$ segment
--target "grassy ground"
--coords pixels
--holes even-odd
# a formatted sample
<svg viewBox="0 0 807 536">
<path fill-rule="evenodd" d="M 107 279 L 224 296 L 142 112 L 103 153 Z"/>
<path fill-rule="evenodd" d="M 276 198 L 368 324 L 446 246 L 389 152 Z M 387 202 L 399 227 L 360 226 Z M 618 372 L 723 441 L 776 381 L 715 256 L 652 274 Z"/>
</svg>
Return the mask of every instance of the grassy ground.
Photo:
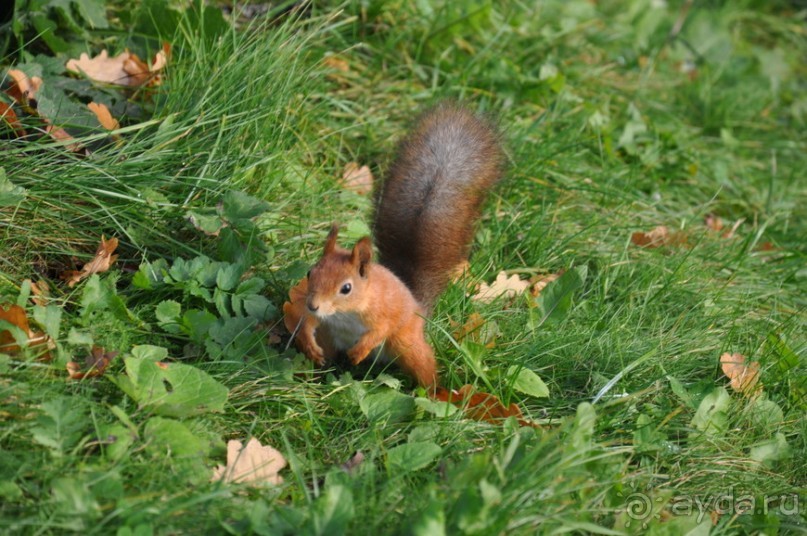
<svg viewBox="0 0 807 536">
<path fill-rule="evenodd" d="M 787 2 L 626 2 L 349 2 L 340 9 L 314 9 L 300 20 L 211 38 L 190 20 L 174 38 L 175 54 L 152 119 L 129 129 L 123 142 L 75 159 L 58 146 L 11 143 L 0 152 L 0 166 L 27 197 L 14 206 L 0 207 L 0 297 L 21 304 L 57 341 L 51 363 L 35 358 L 36 349 L 0 359 L 0 529 L 14 533 L 304 533 L 527 534 L 557 532 L 682 534 L 789 533 L 805 530 L 807 434 L 804 336 L 807 134 L 805 14 Z M 528 297 L 479 305 L 458 283 L 439 302 L 428 331 L 448 387 L 471 383 L 521 407 L 542 428 L 491 425 L 439 412 L 395 369 L 312 374 L 305 361 L 261 329 L 280 325 L 275 309 L 316 257 L 332 220 L 345 224 L 347 241 L 366 233 L 371 201 L 340 189 L 334 180 L 350 160 L 366 163 L 382 177 L 395 144 L 417 111 L 443 98 L 459 99 L 498 118 L 509 153 L 508 177 L 487 205 L 470 266 L 473 281 L 492 281 L 501 269 L 526 277 L 584 266 L 588 275 L 562 320 L 540 324 Z M 225 441 L 253 436 L 278 448 L 289 461 L 282 486 L 258 489 L 209 483 L 212 467 L 225 460 Z M 207 374 L 168 386 L 192 402 L 169 408 L 140 387 L 125 384 L 135 363 L 160 358 L 146 344 L 167 348 L 169 360 Z M 89 260 L 102 233 L 121 239 L 117 268 L 69 288 L 57 278 L 72 262 Z M 760 363 L 763 394 L 753 400 L 731 389 L 718 361 L 723 352 L 738 352 Z M 121 353 L 103 378 L 66 381 L 65 362 L 82 359 L 92 343 Z M 497 334 L 493 347 L 457 346 L 450 335 L 476 311 Z M 514 364 L 537 372 L 550 388 L 548 399 L 521 394 L 505 371 Z M 687 242 L 653 249 L 634 246 L 630 235 L 661 225 L 682 233 Z M 217 238 L 203 235 L 187 222 L 188 211 L 230 224 Z M 51 280 L 50 307 L 30 305 L 26 278 Z M 740 226 L 729 239 L 703 225 L 709 213 Z M 199 402 L 212 405 L 216 382 L 230 390 L 220 412 L 199 409 Z M 200 256 L 197 267 L 214 274 L 205 284 L 177 260 Z M 150 279 L 148 266 L 159 268 L 160 258 L 173 268 L 171 281 Z M 267 285 L 259 293 L 235 284 L 257 276 Z M 350 472 L 341 467 L 359 450 L 365 460 Z M 233 295 L 263 308 L 237 310 Z M 263 206 L 232 191 L 267 201 Z"/>
</svg>

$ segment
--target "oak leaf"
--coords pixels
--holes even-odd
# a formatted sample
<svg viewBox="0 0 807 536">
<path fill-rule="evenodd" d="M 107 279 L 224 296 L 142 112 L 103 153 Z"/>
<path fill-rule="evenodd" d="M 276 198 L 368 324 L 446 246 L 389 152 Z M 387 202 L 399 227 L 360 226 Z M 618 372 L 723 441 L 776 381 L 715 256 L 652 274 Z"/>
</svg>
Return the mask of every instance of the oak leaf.
<svg viewBox="0 0 807 536">
<path fill-rule="evenodd" d="M 240 441 L 234 440 L 228 441 L 227 450 L 227 466 L 220 465 L 215 468 L 211 481 L 222 481 L 226 483 L 252 483 L 256 484 L 267 483 L 278 485 L 282 483 L 283 479 L 278 473 L 288 464 L 282 454 L 271 446 L 263 446 L 256 438 L 251 438 L 245 448 Z"/>
<path fill-rule="evenodd" d="M 11 84 L 5 91 L 10 96 L 19 104 L 27 104 L 29 100 L 34 99 L 43 82 L 41 78 L 36 76 L 30 77 L 20 70 L 16 69 L 10 69 L 6 72 L 11 80 Z"/>
<path fill-rule="evenodd" d="M 69 374 L 69 378 L 73 380 L 93 377 L 97 377 L 103 375 L 109 364 L 118 354 L 118 352 L 107 352 L 104 348 L 94 345 L 91 350 L 90 354 L 85 358 L 84 366 L 77 362 L 71 361 L 66 364 L 66 368 Z"/>
<path fill-rule="evenodd" d="M 105 104 L 93 102 L 87 104 L 88 109 L 95 114 L 101 126 L 108 130 L 116 130 L 120 128 L 118 120 L 111 116 L 111 112 Z"/>
<path fill-rule="evenodd" d="M 82 53 L 78 59 L 70 59 L 66 64 L 67 70 L 76 73 L 82 73 L 89 78 L 97 82 L 112 84 L 127 87 L 137 87 L 145 85 L 158 85 L 161 81 L 159 74 L 167 63 L 171 47 L 167 44 L 163 44 L 163 49 L 156 54 L 151 66 L 147 64 L 135 54 L 127 50 L 111 58 L 106 50 L 101 51 L 97 56 L 90 58 L 87 53 Z"/>
<path fill-rule="evenodd" d="M 355 192 L 361 195 L 367 195 L 372 191 L 374 179 L 369 167 L 365 165 L 361 166 L 355 162 L 349 162 L 344 168 L 340 183 L 344 188 Z"/>
<path fill-rule="evenodd" d="M 96 251 L 94 258 L 83 266 L 82 271 L 68 271 L 61 275 L 67 280 L 68 286 L 72 287 L 85 278 L 95 273 L 106 272 L 117 259 L 118 255 L 113 254 L 118 245 L 118 239 L 114 237 L 107 240 L 102 236 L 100 244 Z"/>
<path fill-rule="evenodd" d="M 545 287 L 550 283 L 558 279 L 564 273 L 560 272 L 561 273 L 550 274 L 537 276 L 530 279 L 530 292 L 533 297 L 538 297 Z"/>
<path fill-rule="evenodd" d="M 746 362 L 746 358 L 742 354 L 725 352 L 720 357 L 721 369 L 725 375 L 729 378 L 732 389 L 746 396 L 755 397 L 761 393 L 762 386 L 759 382 L 760 369 L 759 362 Z"/>
<path fill-rule="evenodd" d="M 497 276 L 495 281 L 490 286 L 483 282 L 480 285 L 476 295 L 472 296 L 472 299 L 484 303 L 490 303 L 502 296 L 506 298 L 512 298 L 524 292 L 530 286 L 530 282 L 526 280 L 521 280 L 519 276 L 515 274 L 508 277 L 505 271 L 501 271 Z"/>
</svg>

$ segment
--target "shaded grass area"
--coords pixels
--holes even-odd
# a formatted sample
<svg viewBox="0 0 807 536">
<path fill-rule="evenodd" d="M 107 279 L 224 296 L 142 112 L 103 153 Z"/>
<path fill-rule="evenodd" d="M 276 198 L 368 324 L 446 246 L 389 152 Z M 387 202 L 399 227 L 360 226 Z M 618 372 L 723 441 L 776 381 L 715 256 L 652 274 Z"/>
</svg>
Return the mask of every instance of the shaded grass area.
<svg viewBox="0 0 807 536">
<path fill-rule="evenodd" d="M 10 145 L 0 153 L 0 166 L 28 195 L 17 208 L 0 208 L 0 293 L 15 302 L 25 277 L 53 279 L 54 303 L 63 308 L 56 362 L 0 360 L 1 527 L 25 533 L 138 531 L 260 533 L 436 533 L 496 533 L 577 532 L 726 533 L 796 531 L 804 525 L 805 440 L 804 323 L 805 249 L 805 15 L 787 3 L 665 4 L 639 0 L 631 2 L 450 3 L 356 2 L 283 24 L 205 40 L 191 25 L 179 33 L 176 59 L 151 121 L 132 128 L 124 144 L 96 151 L 87 159 L 68 158 L 61 147 Z M 586 266 L 589 276 L 563 321 L 534 326 L 528 298 L 480 306 L 459 283 L 440 300 L 428 330 L 449 387 L 473 383 L 519 405 L 546 426 L 536 430 L 435 415 L 410 396 L 410 385 L 394 370 L 317 375 L 281 343 L 259 344 L 215 359 L 189 335 L 166 330 L 156 310 L 163 300 L 177 300 L 185 310 L 197 298 L 167 287 L 147 292 L 129 283 L 140 262 L 208 254 L 224 261 L 220 239 L 204 236 L 185 221 L 188 209 L 214 208 L 227 190 L 246 190 L 270 204 L 256 222 L 262 248 L 252 270 L 267 281 L 266 294 L 276 306 L 317 255 L 331 220 L 346 224 L 345 241 L 366 234 L 371 201 L 338 188 L 334 180 L 348 161 L 361 161 L 382 177 L 398 139 L 419 109 L 443 98 L 460 99 L 498 118 L 508 146 L 509 176 L 488 204 L 476 240 L 469 281 L 492 280 L 500 270 L 529 275 Z M 82 350 L 71 328 L 126 354 L 134 344 L 161 344 L 173 358 L 206 371 L 231 390 L 225 410 L 181 419 L 200 448 L 183 452 L 156 432 L 155 417 L 106 379 L 65 382 L 64 363 Z M 209 484 L 209 468 L 224 460 L 224 441 L 253 436 L 278 447 L 290 461 L 279 488 L 253 490 Z M 122 239 L 119 273 L 106 275 L 132 314 L 87 313 L 86 289 L 68 290 L 54 280 L 75 255 L 87 260 L 102 233 Z M 698 425 L 697 414 L 726 383 L 717 361 L 722 352 L 739 352 L 760 363 L 766 406 L 729 390 L 716 429 Z M 459 352 L 449 336 L 475 311 L 499 330 L 493 349 Z M 520 394 L 503 372 L 515 363 L 536 371 L 550 387 L 550 399 L 535 399 Z M 685 233 L 686 245 L 643 250 L 630 243 L 631 234 L 659 225 Z M 767 511 L 701 513 L 692 502 L 751 495 L 758 504 L 775 497 Z M 732 239 L 704 227 L 708 213 L 741 224 Z M 133 440 L 118 452 L 103 439 L 121 422 Z M 625 510 L 637 496 L 659 506 L 639 516 Z M 358 450 L 366 459 L 352 474 L 339 467 Z M 416 453 L 435 444 L 440 452 L 420 467 Z M 347 72 L 321 64 L 333 55 L 347 62 Z M 398 458 L 403 445 L 412 445 L 409 459 Z M 107 375 L 124 372 L 120 362 Z"/>
</svg>

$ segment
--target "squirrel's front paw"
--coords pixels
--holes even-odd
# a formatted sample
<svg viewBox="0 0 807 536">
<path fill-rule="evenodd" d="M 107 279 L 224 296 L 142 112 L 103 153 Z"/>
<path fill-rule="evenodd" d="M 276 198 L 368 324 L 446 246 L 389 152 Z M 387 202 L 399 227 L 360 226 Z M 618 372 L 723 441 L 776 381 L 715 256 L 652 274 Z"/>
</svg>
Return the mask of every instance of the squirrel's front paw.
<svg viewBox="0 0 807 536">
<path fill-rule="evenodd" d="M 325 361 L 324 351 L 318 344 L 314 343 L 306 346 L 304 353 L 312 362 L 319 367 L 324 367 Z"/>
<path fill-rule="evenodd" d="M 366 348 L 362 345 L 358 345 L 358 344 L 353 347 L 347 351 L 347 355 L 353 366 L 357 365 L 367 357 L 370 351 L 371 350 Z"/>
</svg>

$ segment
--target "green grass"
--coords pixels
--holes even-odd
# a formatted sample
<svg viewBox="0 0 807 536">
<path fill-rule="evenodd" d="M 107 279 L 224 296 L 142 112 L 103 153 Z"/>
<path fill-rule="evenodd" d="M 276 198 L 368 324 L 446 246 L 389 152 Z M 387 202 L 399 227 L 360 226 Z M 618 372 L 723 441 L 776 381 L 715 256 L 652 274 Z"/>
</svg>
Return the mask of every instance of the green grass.
<svg viewBox="0 0 807 536">
<path fill-rule="evenodd" d="M 316 8 L 301 18 L 212 37 L 188 19 L 174 38 L 174 58 L 149 120 L 127 127 L 122 143 L 99 148 L 86 158 L 70 156 L 56 143 L 8 142 L 0 152 L 0 165 L 14 184 L 28 190 L 22 203 L 0 209 L 0 298 L 27 303 L 29 316 L 57 322 L 54 361 L 44 363 L 29 352 L 0 359 L 0 530 L 15 533 L 441 534 L 523 534 L 570 532 L 681 534 L 794 533 L 804 530 L 806 505 L 805 262 L 807 184 L 806 16 L 796 2 L 704 2 L 683 10 L 680 2 L 418 2 L 386 1 Z M 428 329 L 447 387 L 470 383 L 518 405 L 541 429 L 482 423 L 428 412 L 424 398 L 395 368 L 316 373 L 282 341 L 271 344 L 262 330 L 280 322 L 231 321 L 188 280 L 146 288 L 131 283 L 141 263 L 206 256 L 226 262 L 242 259 L 267 285 L 262 292 L 276 308 L 318 255 L 332 220 L 345 224 L 344 241 L 356 240 L 368 230 L 371 200 L 340 190 L 335 181 L 350 160 L 369 164 L 377 178 L 384 175 L 396 143 L 418 110 L 447 97 L 498 118 L 509 156 L 507 178 L 488 203 L 475 242 L 468 285 L 453 285 L 438 304 Z M 114 379 L 126 372 L 120 356 L 102 378 L 67 382 L 64 364 L 87 353 L 90 340 L 130 358 L 135 344 L 167 347 L 170 360 L 205 371 L 230 390 L 223 411 L 179 415 L 161 430 L 161 409 L 125 394 Z M 562 319 L 535 326 L 535 309 L 527 297 L 483 305 L 468 298 L 472 283 L 493 280 L 500 270 L 529 276 L 586 267 L 587 278 Z M 253 436 L 280 449 L 289 461 L 282 486 L 257 489 L 208 483 L 214 465 L 225 462 L 225 441 Z M 218 238 L 202 235 L 186 221 L 188 209 L 213 214 L 223 195 L 236 189 L 268 202 L 254 223 L 234 224 Z M 57 278 L 63 270 L 90 258 L 102 233 L 122 240 L 116 269 L 70 289 Z M 739 352 L 760 363 L 764 400 L 751 401 L 730 389 L 718 363 L 722 352 Z M 475 311 L 499 329 L 493 349 L 457 348 L 449 335 Z M 223 333 L 182 331 L 164 317 L 167 299 L 182 308 L 210 311 Z M 686 233 L 686 246 L 645 249 L 631 245 L 630 234 L 660 225 Z M 537 399 L 517 391 L 505 371 L 514 364 L 537 372 L 550 388 L 550 398 Z M 50 312 L 31 306 L 25 278 L 50 280 L 53 296 Z M 707 214 L 742 223 L 731 240 L 704 228 Z M 321 59 L 335 53 L 351 67 L 348 73 L 328 71 Z M 639 498 L 657 506 L 650 514 L 629 516 L 626 507 Z M 720 413 L 706 432 L 696 417 L 715 402 Z M 366 459 L 350 474 L 340 467 L 359 450 Z M 735 516 L 734 507 L 751 496 L 758 511 Z M 247 257 L 226 245 L 246 242 Z"/>
</svg>

